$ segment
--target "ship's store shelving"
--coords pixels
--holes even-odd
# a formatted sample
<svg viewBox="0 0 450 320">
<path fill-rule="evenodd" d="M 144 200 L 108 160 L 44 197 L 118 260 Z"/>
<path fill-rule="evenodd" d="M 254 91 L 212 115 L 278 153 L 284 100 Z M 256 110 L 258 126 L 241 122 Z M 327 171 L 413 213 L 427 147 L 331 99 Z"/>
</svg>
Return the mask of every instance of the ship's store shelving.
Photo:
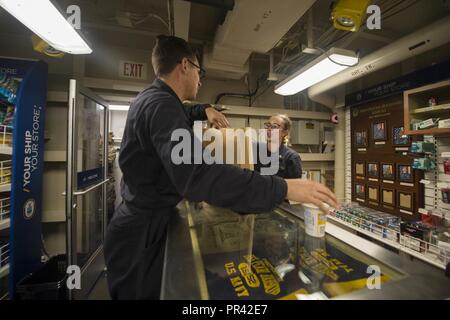
<svg viewBox="0 0 450 320">
<path fill-rule="evenodd" d="M 40 61 L 8 58 L 0 58 L 0 211 L 0 299 L 11 299 L 15 297 L 16 284 L 27 275 L 37 270 L 41 264 L 41 205 L 44 132 L 48 69 L 46 63 Z"/>
</svg>

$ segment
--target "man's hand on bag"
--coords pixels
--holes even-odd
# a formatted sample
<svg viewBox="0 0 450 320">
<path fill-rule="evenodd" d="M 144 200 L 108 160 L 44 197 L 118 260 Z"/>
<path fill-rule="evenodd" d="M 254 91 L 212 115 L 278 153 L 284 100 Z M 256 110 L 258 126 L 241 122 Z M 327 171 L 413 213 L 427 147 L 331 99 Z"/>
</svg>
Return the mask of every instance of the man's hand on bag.
<svg viewBox="0 0 450 320">
<path fill-rule="evenodd" d="M 287 199 L 293 201 L 304 203 L 310 203 L 315 205 L 321 209 L 325 214 L 329 214 L 329 207 L 338 208 L 339 206 L 338 200 L 332 191 L 323 185 L 314 181 L 298 179 L 286 179 L 287 184 L 288 186 Z"/>
<path fill-rule="evenodd" d="M 206 114 L 209 122 L 213 124 L 213 125 L 216 129 L 225 128 L 229 127 L 229 123 L 225 116 L 214 108 L 213 107 L 209 107 L 205 109 Z"/>
</svg>

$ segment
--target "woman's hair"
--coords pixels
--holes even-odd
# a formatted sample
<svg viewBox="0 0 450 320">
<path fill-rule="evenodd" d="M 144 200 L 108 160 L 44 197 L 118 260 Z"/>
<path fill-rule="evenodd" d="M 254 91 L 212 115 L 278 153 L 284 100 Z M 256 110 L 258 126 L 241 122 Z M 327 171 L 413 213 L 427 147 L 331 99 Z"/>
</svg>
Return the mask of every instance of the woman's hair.
<svg viewBox="0 0 450 320">
<path fill-rule="evenodd" d="M 292 122 L 290 118 L 285 114 L 279 114 L 275 116 L 278 117 L 282 119 L 283 123 L 283 129 L 289 131 L 291 131 L 290 130 L 292 126 Z"/>
<path fill-rule="evenodd" d="M 289 138 L 289 133 L 292 126 L 292 120 L 285 114 L 278 114 L 273 116 L 278 117 L 282 120 L 283 128 L 281 129 L 288 131 L 288 135 L 284 138 L 283 142 L 284 144 L 288 144 Z"/>
</svg>

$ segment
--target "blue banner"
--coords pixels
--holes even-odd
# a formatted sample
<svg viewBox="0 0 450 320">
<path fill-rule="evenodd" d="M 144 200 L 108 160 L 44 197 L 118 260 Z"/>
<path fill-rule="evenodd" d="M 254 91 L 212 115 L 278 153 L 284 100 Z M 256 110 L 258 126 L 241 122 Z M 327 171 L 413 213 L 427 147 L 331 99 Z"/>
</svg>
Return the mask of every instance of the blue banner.
<svg viewBox="0 0 450 320">
<path fill-rule="evenodd" d="M 42 177 L 43 173 L 45 112 L 47 95 L 47 83 L 48 69 L 47 64 L 41 61 L 0 59 L 0 69 L 12 76 L 22 79 L 17 95 L 13 125 L 13 142 L 11 200 L 10 253 L 10 276 L 9 280 L 10 298 L 14 299 L 17 283 L 27 275 L 37 270 L 41 265 L 42 245 L 41 238 L 42 234 L 41 227 L 42 203 Z"/>
<path fill-rule="evenodd" d="M 379 99 L 384 98 L 401 93 L 404 91 L 422 86 L 428 84 L 445 80 L 450 78 L 450 60 L 444 62 L 406 75 L 390 81 L 382 83 L 358 92 L 347 95 L 345 100 L 346 106 L 353 106 L 374 101 Z"/>
</svg>

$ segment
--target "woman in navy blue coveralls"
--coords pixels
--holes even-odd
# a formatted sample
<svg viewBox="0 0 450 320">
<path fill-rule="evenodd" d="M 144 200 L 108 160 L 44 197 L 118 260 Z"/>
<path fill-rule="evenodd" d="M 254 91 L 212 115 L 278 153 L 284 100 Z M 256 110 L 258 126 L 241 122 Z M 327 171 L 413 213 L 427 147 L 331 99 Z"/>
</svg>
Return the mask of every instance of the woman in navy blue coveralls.
<svg viewBox="0 0 450 320">
<path fill-rule="evenodd" d="M 297 152 L 287 146 L 289 132 L 293 123 L 288 116 L 282 114 L 271 116 L 268 122 L 264 123 L 264 128 L 267 129 L 267 144 L 259 147 L 270 149 L 270 144 L 273 130 L 277 130 L 279 139 L 279 166 L 276 175 L 285 179 L 296 179 L 302 177 L 302 169 L 301 158 Z M 254 169 L 260 172 L 260 168 L 265 167 L 258 160 Z M 272 150 L 268 150 L 269 154 Z"/>
</svg>

